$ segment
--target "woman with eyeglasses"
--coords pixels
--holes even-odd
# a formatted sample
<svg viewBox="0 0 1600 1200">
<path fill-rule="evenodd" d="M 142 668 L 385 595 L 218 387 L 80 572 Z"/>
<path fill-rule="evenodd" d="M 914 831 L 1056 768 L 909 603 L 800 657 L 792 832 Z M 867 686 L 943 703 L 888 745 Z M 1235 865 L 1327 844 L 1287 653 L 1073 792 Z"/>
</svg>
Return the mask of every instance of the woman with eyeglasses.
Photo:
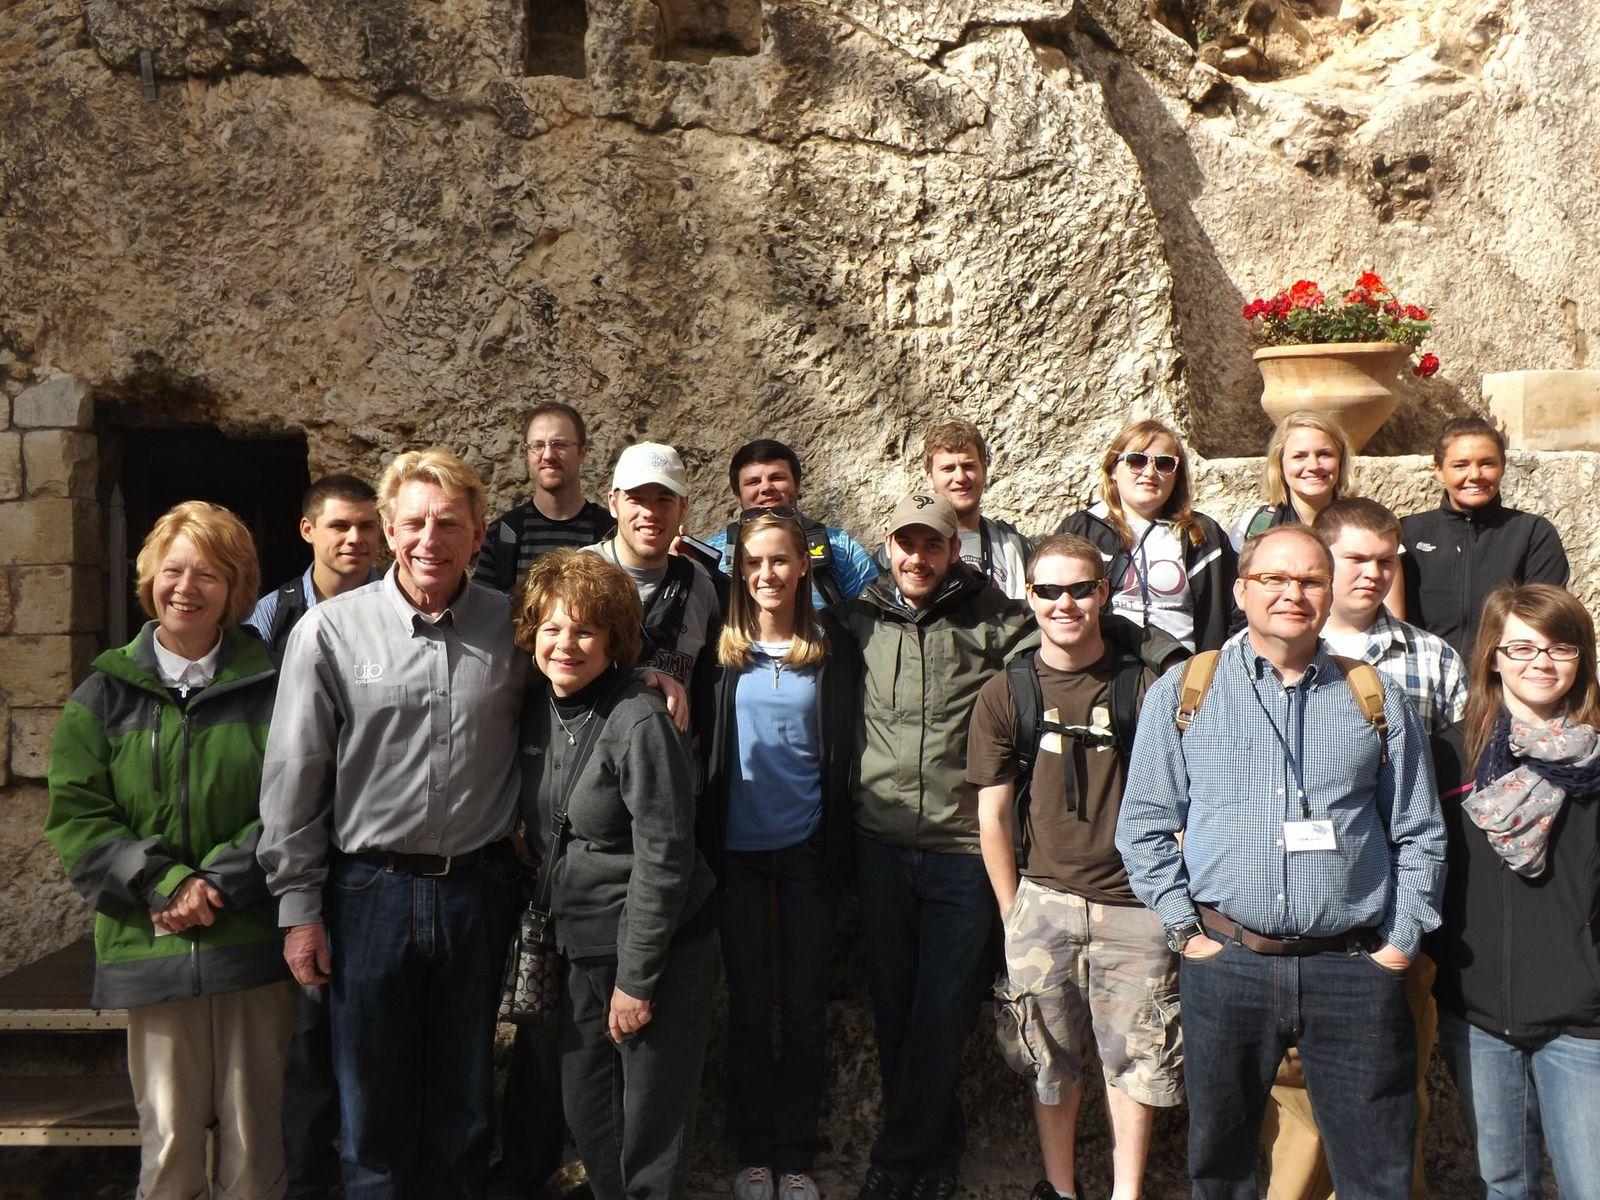
<svg viewBox="0 0 1600 1200">
<path fill-rule="evenodd" d="M 813 608 L 805 534 L 794 509 L 754 509 L 742 512 L 734 546 L 729 614 L 721 635 L 702 809 L 716 825 L 712 841 L 725 848 L 720 873 L 725 890 L 721 934 L 729 1001 L 727 1068 L 728 1125 L 739 1163 L 732 1190 L 738 1200 L 818 1200 L 812 1172 L 825 1076 L 827 971 L 836 907 L 848 872 L 853 823 L 849 786 L 854 744 L 857 675 L 841 629 Z M 775 945 L 780 1050 L 774 1054 L 772 1024 Z"/>
<path fill-rule="evenodd" d="M 1244 510 L 1230 527 L 1229 538 L 1236 552 L 1241 550 L 1246 539 L 1283 524 L 1312 524 L 1319 513 L 1334 501 L 1351 495 L 1351 451 L 1347 437 L 1335 423 L 1317 412 L 1300 410 L 1288 414 L 1279 422 L 1268 443 L 1263 464 L 1262 487 L 1266 503 Z"/>
<path fill-rule="evenodd" d="M 1107 566 L 1112 611 L 1145 626 L 1155 624 L 1192 651 L 1219 649 L 1228 634 L 1237 557 L 1215 520 L 1193 509 L 1187 456 L 1177 434 L 1158 420 L 1139 420 L 1122 428 L 1101 460 L 1100 501 L 1064 520 L 1056 533 L 1083 536 L 1098 547 Z"/>
<path fill-rule="evenodd" d="M 1461 1097 L 1486 1195 L 1500 1200 L 1536 1200 L 1541 1194 L 1541 1134 L 1563 1198 L 1593 1200 L 1600 1195 L 1600 955 L 1594 931 L 1600 875 L 1600 690 L 1597 684 L 1594 623 L 1582 603 L 1560 587 L 1535 584 L 1500 587 L 1487 598 L 1471 662 L 1469 699 L 1455 750 L 1465 741 L 1465 768 L 1439 774 L 1449 846 L 1441 923 L 1427 945 L 1439 968 L 1433 989 L 1440 1008 L 1439 1045 Z"/>
<path fill-rule="evenodd" d="M 1441 432 L 1434 449 L 1434 475 L 1445 492 L 1439 507 L 1402 518 L 1403 580 L 1406 619 L 1440 637 L 1466 658 L 1474 646 L 1480 612 L 1488 593 L 1505 584 L 1544 583 L 1565 587 L 1569 578 L 1568 561 L 1559 534 L 1547 518 L 1505 506 L 1500 493 L 1506 465 L 1506 445 L 1498 428 L 1477 416 L 1448 421 Z"/>
</svg>

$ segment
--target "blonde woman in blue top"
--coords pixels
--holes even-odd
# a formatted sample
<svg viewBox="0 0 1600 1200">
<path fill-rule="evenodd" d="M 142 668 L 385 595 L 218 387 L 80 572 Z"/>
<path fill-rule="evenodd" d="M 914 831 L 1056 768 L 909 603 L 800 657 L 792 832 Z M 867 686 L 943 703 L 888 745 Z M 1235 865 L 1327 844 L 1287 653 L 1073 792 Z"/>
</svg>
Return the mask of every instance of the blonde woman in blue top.
<svg viewBox="0 0 1600 1200">
<path fill-rule="evenodd" d="M 842 631 L 813 609 L 806 538 L 797 511 L 781 507 L 743 511 L 734 542 L 729 616 L 719 642 L 715 718 L 710 738 L 703 810 L 716 825 L 708 841 L 723 849 L 719 872 L 726 890 L 722 921 L 722 947 L 729 995 L 728 1120 L 740 1164 L 732 1187 L 736 1200 L 818 1200 L 811 1174 L 825 1074 L 825 1016 L 828 960 L 838 896 L 848 872 L 852 829 L 849 788 L 856 695 L 852 654 L 845 652 Z M 773 941 L 778 947 L 777 971 L 781 1051 L 773 1053 Z"/>
</svg>

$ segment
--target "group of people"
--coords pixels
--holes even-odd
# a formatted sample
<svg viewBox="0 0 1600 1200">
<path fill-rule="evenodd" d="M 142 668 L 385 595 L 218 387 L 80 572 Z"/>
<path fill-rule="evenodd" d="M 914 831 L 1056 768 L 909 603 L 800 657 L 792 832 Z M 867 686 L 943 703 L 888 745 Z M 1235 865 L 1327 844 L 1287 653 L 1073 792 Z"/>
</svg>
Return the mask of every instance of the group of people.
<svg viewBox="0 0 1600 1200">
<path fill-rule="evenodd" d="M 64 711 L 51 756 L 48 837 L 96 913 L 96 1006 L 129 1009 L 129 1067 L 142 1129 L 139 1197 L 251 1197 L 533 1197 L 559 1165 L 569 1129 L 597 1200 L 682 1197 L 719 965 L 727 993 L 727 1107 L 734 1200 L 815 1200 L 832 934 L 842 893 L 857 890 L 881 1074 L 882 1120 L 857 1200 L 949 1200 L 964 1148 L 960 1057 L 991 993 L 1001 1055 L 1029 1081 L 1043 1171 L 1031 1200 L 1076 1200 L 1075 1132 L 1089 1065 L 1099 1060 L 1112 1136 L 1114 1200 L 1140 1197 L 1156 1109 L 1189 1103 L 1189 1170 L 1195 1197 L 1254 1197 L 1264 1148 L 1273 1198 L 1424 1196 L 1420 1136 L 1435 1037 L 1458 1086 L 1488 1197 L 1532 1200 L 1547 1145 L 1563 1196 L 1600 1197 L 1600 959 L 1592 926 L 1600 896 L 1600 699 L 1592 618 L 1567 591 L 1567 560 L 1551 523 L 1501 503 L 1504 439 L 1482 419 L 1452 420 L 1434 452 L 1441 506 L 1402 518 L 1352 491 L 1350 449 L 1337 427 L 1311 412 L 1285 417 L 1267 449 L 1263 500 L 1225 528 L 1194 508 L 1185 446 L 1159 421 L 1130 423 L 1104 452 L 1098 501 L 1037 543 L 981 511 L 990 458 L 978 428 L 950 419 L 926 431 L 923 484 L 897 504 L 869 549 L 801 508 L 802 461 L 771 438 L 741 447 L 728 468 L 738 517 L 705 541 L 689 536 L 689 477 L 675 448 L 640 442 L 618 456 L 603 507 L 581 491 L 588 432 L 577 410 L 545 402 L 519 425 L 533 494 L 492 523 L 474 470 L 442 447 L 398 454 L 374 487 L 346 474 L 316 481 L 302 505 L 310 568 L 262 596 L 252 536 L 226 508 L 191 500 L 158 519 L 137 556 L 137 594 L 151 620 L 129 645 L 102 653 Z M 538 881 L 565 961 L 560 1004 L 547 1020 L 518 1025 L 496 1122 L 492 1045 L 508 950 Z"/>
</svg>

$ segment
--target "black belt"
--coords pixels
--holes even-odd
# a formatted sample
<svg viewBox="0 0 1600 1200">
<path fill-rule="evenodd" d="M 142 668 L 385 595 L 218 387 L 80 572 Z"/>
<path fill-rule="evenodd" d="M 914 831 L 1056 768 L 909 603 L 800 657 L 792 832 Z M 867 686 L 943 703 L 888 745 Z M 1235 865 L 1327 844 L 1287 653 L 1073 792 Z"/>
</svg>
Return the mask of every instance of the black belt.
<svg viewBox="0 0 1600 1200">
<path fill-rule="evenodd" d="M 1348 950 L 1353 946 L 1357 948 L 1376 948 L 1376 935 L 1373 929 L 1361 928 L 1330 936 L 1290 938 L 1276 938 L 1254 932 L 1207 905 L 1196 904 L 1202 923 L 1207 928 L 1228 938 L 1234 939 L 1255 953 L 1274 956 L 1305 956 L 1332 950 Z"/>
<path fill-rule="evenodd" d="M 382 869 L 429 877 L 441 877 L 479 864 L 493 855 L 502 854 L 515 858 L 515 852 L 509 838 L 503 838 L 477 849 L 462 854 L 447 856 L 424 854 L 411 854 L 376 850 L 351 853 L 344 856 Z"/>
</svg>

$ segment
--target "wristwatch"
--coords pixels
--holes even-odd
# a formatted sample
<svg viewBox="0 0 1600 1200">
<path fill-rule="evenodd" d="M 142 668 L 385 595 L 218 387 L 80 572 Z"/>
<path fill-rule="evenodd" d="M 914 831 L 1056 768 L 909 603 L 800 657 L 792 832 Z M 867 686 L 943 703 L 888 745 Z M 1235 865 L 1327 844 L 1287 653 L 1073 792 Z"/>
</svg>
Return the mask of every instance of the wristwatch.
<svg viewBox="0 0 1600 1200">
<path fill-rule="evenodd" d="M 1190 939 L 1202 935 L 1203 931 L 1201 924 L 1196 921 L 1192 921 L 1176 927 L 1166 929 L 1166 939 L 1168 947 L 1172 952 L 1181 954 Z"/>
</svg>

